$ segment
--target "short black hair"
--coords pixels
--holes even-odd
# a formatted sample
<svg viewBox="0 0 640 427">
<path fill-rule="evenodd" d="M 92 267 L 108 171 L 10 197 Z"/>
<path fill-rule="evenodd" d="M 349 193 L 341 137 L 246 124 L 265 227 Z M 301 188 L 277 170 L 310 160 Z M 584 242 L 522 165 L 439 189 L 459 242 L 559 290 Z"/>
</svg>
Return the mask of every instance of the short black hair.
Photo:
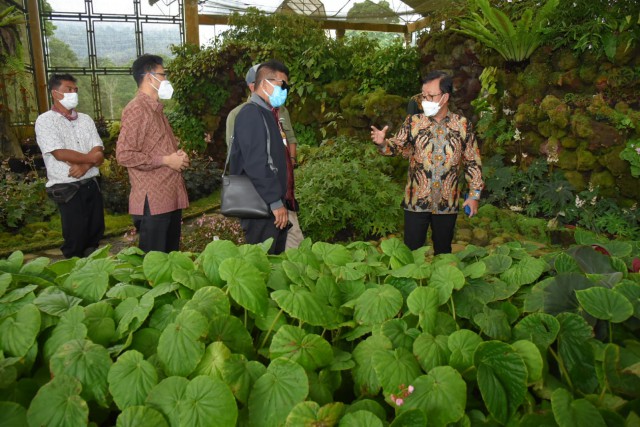
<svg viewBox="0 0 640 427">
<path fill-rule="evenodd" d="M 48 86 L 49 90 L 57 90 L 61 85 L 63 81 L 70 81 L 76 84 L 77 79 L 70 74 L 52 74 L 49 78 L 48 82 Z"/>
<path fill-rule="evenodd" d="M 257 69 L 255 83 L 255 87 L 259 87 L 262 81 L 268 76 L 273 74 L 277 72 L 281 72 L 285 74 L 289 79 L 289 71 L 288 67 L 281 62 L 277 60 L 272 59 L 262 63 Z"/>
<path fill-rule="evenodd" d="M 155 70 L 157 66 L 163 66 L 163 61 L 162 57 L 155 55 L 147 54 L 143 54 L 137 58 L 134 62 L 132 66 L 132 72 L 134 79 L 139 87 L 142 82 L 144 75 Z"/>
<path fill-rule="evenodd" d="M 431 71 L 424 77 L 422 81 L 422 85 L 426 84 L 432 81 L 440 79 L 439 84 L 440 91 L 444 94 L 453 94 L 453 82 L 452 78 L 448 73 L 441 71 Z"/>
</svg>

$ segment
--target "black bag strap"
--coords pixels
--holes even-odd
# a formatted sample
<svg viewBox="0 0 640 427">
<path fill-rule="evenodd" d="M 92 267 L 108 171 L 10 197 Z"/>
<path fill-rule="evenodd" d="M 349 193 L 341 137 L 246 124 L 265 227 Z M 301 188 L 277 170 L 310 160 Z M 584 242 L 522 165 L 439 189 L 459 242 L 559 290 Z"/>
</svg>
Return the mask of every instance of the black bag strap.
<svg viewBox="0 0 640 427">
<path fill-rule="evenodd" d="M 262 114 L 261 115 L 266 130 L 267 136 L 267 149 L 268 163 L 271 170 L 275 173 L 279 170 L 274 166 L 270 151 L 270 134 L 266 120 Z M 224 177 L 226 174 L 227 168 L 230 158 L 232 147 L 234 140 L 235 136 L 232 136 L 228 151 L 222 176 Z"/>
</svg>

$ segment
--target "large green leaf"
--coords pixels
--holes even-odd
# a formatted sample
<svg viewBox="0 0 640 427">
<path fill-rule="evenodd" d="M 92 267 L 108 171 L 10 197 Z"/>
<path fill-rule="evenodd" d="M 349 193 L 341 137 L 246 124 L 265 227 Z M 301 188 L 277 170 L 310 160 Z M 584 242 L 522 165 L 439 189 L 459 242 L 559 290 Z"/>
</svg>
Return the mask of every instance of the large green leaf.
<svg viewBox="0 0 640 427">
<path fill-rule="evenodd" d="M 354 319 L 359 323 L 371 325 L 381 323 L 397 315 L 403 304 L 403 298 L 401 293 L 394 287 L 390 285 L 384 284 L 380 286 L 368 289 L 355 301 Z"/>
<path fill-rule="evenodd" d="M 551 394 L 551 403 L 554 416 L 559 427 L 582 427 L 586 426 L 593 427 L 607 427 L 597 408 L 593 406 L 590 402 L 585 399 L 581 399 L 573 400 L 570 392 L 562 388 L 558 388 Z"/>
<path fill-rule="evenodd" d="M 129 298 L 138 298 L 150 291 L 150 288 L 143 286 L 134 285 L 126 283 L 118 283 L 106 292 L 106 296 L 110 298 L 120 299 L 123 300 Z"/>
<path fill-rule="evenodd" d="M 419 336 L 416 339 L 413 346 L 413 353 L 423 369 L 423 371 L 428 372 L 432 369 L 438 366 L 448 365 L 451 352 L 448 346 L 448 337 L 442 335 L 434 336 L 428 333 L 424 333 Z"/>
<path fill-rule="evenodd" d="M 431 333 L 435 330 L 436 318 L 438 312 L 438 308 L 440 304 L 439 291 L 431 287 L 417 287 L 407 298 L 407 305 L 411 313 L 419 315 L 419 321 L 423 331 Z"/>
<path fill-rule="evenodd" d="M 640 320 L 640 283 L 635 283 L 629 280 L 624 280 L 615 286 L 615 291 L 620 293 L 626 297 L 632 304 L 634 308 L 634 316 Z"/>
<path fill-rule="evenodd" d="M 59 323 L 55 327 L 51 335 L 44 345 L 44 355 L 46 360 L 49 360 L 53 354 L 57 351 L 60 346 L 72 340 L 81 340 L 87 337 L 87 327 L 83 322 L 85 318 L 85 313 L 82 307 L 76 306 L 67 311 L 61 318 Z"/>
<path fill-rule="evenodd" d="M 427 426 L 427 419 L 425 414 L 422 410 L 416 409 L 410 409 L 404 411 L 394 418 L 393 422 L 388 427 L 408 427 Z"/>
<path fill-rule="evenodd" d="M 465 278 L 463 273 L 457 268 L 447 264 L 443 264 L 435 268 L 429 280 L 429 287 L 432 287 L 438 290 L 439 300 L 439 304 L 441 305 L 447 302 L 451 296 L 452 290 L 454 289 L 461 290 L 465 283 Z"/>
<path fill-rule="evenodd" d="M 233 395 L 228 386 L 221 381 L 207 376 L 196 376 L 187 386 L 183 398 L 179 404 L 178 409 L 180 413 L 180 425 L 196 427 L 216 425 L 225 426 L 235 426 L 238 415 L 237 406 Z"/>
<path fill-rule="evenodd" d="M 623 347 L 613 344 L 608 344 L 605 348 L 604 355 L 603 368 L 607 384 L 610 390 L 615 393 L 637 399 L 640 395 L 640 355 Z M 637 345 L 637 341 L 632 343 Z"/>
<path fill-rule="evenodd" d="M 556 318 L 546 313 L 533 313 L 523 318 L 513 329 L 513 338 L 521 340 L 527 340 L 532 341 L 543 353 L 555 341 L 560 329 L 560 324 Z"/>
<path fill-rule="evenodd" d="M 112 361 L 107 350 L 103 347 L 86 340 L 72 340 L 58 348 L 58 349 L 51 358 L 50 367 L 53 376 L 66 375 L 72 376 L 80 381 L 82 385 L 82 397 L 88 401 L 93 400 L 102 406 L 107 407 L 108 403 L 108 390 L 107 379 L 109 370 L 112 365 Z"/>
<path fill-rule="evenodd" d="M 378 349 L 373 352 L 371 359 L 376 375 L 383 389 L 387 393 L 395 393 L 401 385 L 411 384 L 413 380 L 419 376 L 421 372 L 419 363 L 411 352 L 402 348 L 391 350 L 384 350 Z"/>
<path fill-rule="evenodd" d="M 611 289 L 600 287 L 592 287 L 594 288 L 576 291 L 576 295 L 579 302 L 586 312 L 598 319 L 605 320 L 615 323 L 619 323 L 623 322 L 633 315 L 634 310 L 633 306 L 624 295 Z"/>
<path fill-rule="evenodd" d="M 281 290 L 272 292 L 271 296 L 277 303 L 279 307 L 292 317 L 315 326 L 320 326 L 329 327 L 335 320 L 335 309 L 325 303 L 317 296 L 306 289 L 298 286 L 292 285 L 289 290 Z"/>
<path fill-rule="evenodd" d="M 501 279 L 507 283 L 520 286 L 530 284 L 536 281 L 548 267 L 547 263 L 541 259 L 526 256 L 517 263 L 501 274 Z"/>
<path fill-rule="evenodd" d="M 107 301 L 102 301 L 85 307 L 84 320 L 81 321 L 87 326 L 87 336 L 94 342 L 107 347 L 116 336 L 116 329 L 114 317 L 114 309 Z"/>
<path fill-rule="evenodd" d="M 483 342 L 482 338 L 472 330 L 462 329 L 452 333 L 448 338 L 448 347 L 451 352 L 449 360 L 450 366 L 462 373 L 473 366 L 473 356 L 479 344 Z"/>
<path fill-rule="evenodd" d="M 557 338 L 558 344 L 558 354 L 565 368 L 569 375 L 574 387 L 585 393 L 592 393 L 598 386 L 598 381 L 596 373 L 595 362 L 594 349 L 591 343 L 593 335 L 593 330 L 585 320 L 579 315 L 572 313 L 561 313 L 556 317 L 560 324 L 560 331 Z"/>
<path fill-rule="evenodd" d="M 502 424 L 506 424 L 508 419 L 512 416 L 525 399 L 528 375 L 526 365 L 516 350 L 506 343 L 495 341 L 483 342 L 478 346 L 474 355 L 474 363 L 477 368 L 477 375 L 478 385 L 484 401 L 490 413 Z"/>
<path fill-rule="evenodd" d="M 199 289 L 195 292 L 192 298 L 188 301 L 184 307 L 184 309 L 193 309 L 198 311 L 207 318 L 211 318 L 220 315 L 228 315 L 230 312 L 230 303 L 227 295 L 218 288 L 216 287 L 208 286 Z"/>
<path fill-rule="evenodd" d="M 173 281 L 182 285 L 186 288 L 191 290 L 196 291 L 200 289 L 211 285 L 210 280 L 202 272 L 198 271 L 188 270 L 182 268 L 178 268 L 172 271 L 172 279 Z"/>
<path fill-rule="evenodd" d="M 426 375 L 416 378 L 411 384 L 415 390 L 406 397 L 404 403 L 398 410 L 401 413 L 419 409 L 426 414 L 429 426 L 447 426 L 461 419 L 465 415 L 466 397 L 467 393 L 466 384 L 459 373 L 449 366 L 441 366 L 433 369 Z"/>
<path fill-rule="evenodd" d="M 164 379 L 159 383 L 149 392 L 146 403 L 149 406 L 161 412 L 169 421 L 171 426 L 180 426 L 180 409 L 185 398 L 185 394 L 189 381 L 183 377 L 173 376 Z"/>
<path fill-rule="evenodd" d="M 201 339 L 206 336 L 208 329 L 208 322 L 200 313 L 194 310 L 184 310 L 178 316 L 175 322 L 168 325 L 166 329 L 162 332 L 158 345 L 158 357 L 167 375 L 173 375 L 188 376 L 197 366 L 204 353 L 204 344 Z"/>
<path fill-rule="evenodd" d="M 120 303 L 115 309 L 115 313 L 118 323 L 116 331 L 118 336 L 122 337 L 138 329 L 142 325 L 149 315 L 154 306 L 154 298 L 150 292 L 142 296 L 139 300 L 135 298 L 128 298 Z"/>
<path fill-rule="evenodd" d="M 381 241 L 380 248 L 382 249 L 383 253 L 389 256 L 392 269 L 396 269 L 408 264 L 413 263 L 413 255 L 407 246 L 397 238 L 395 238 Z"/>
<path fill-rule="evenodd" d="M 340 420 L 339 427 L 383 427 L 383 423 L 376 415 L 371 412 L 363 410 L 348 413 Z"/>
<path fill-rule="evenodd" d="M 219 270 L 221 278 L 226 281 L 231 297 L 240 305 L 250 311 L 257 314 L 265 314 L 268 304 L 268 299 L 267 290 L 264 279 L 260 271 L 255 267 L 243 259 L 230 258 L 221 262 Z"/>
<path fill-rule="evenodd" d="M 194 264 L 188 256 L 180 252 L 172 252 L 168 254 L 162 252 L 152 251 L 146 254 L 143 261 L 143 271 L 151 286 L 154 287 L 160 284 L 174 281 L 172 275 L 174 270 L 182 269 L 188 271 L 194 271 Z"/>
<path fill-rule="evenodd" d="M 368 395 L 373 396 L 377 395 L 380 389 L 381 384 L 375 371 L 372 359 L 374 351 L 382 349 L 392 349 L 392 342 L 386 337 L 377 335 L 369 337 L 365 340 L 360 342 L 353 351 L 353 355 L 356 365 L 352 370 L 352 374 L 354 378 L 356 394 L 358 396 Z"/>
<path fill-rule="evenodd" d="M 170 427 L 166 420 L 160 412 L 150 407 L 142 406 L 130 406 L 121 412 L 116 421 L 116 427 Z"/>
<path fill-rule="evenodd" d="M 282 357 L 292 360 L 300 365 L 308 371 L 314 371 L 330 364 L 333 358 L 333 352 L 330 344 L 320 336 L 315 334 L 310 334 L 302 329 L 287 325 L 283 325 L 276 333 L 273 338 L 269 349 L 272 360 Z"/>
<path fill-rule="evenodd" d="M 20 404 L 13 402 L 4 401 L 0 401 L 0 424 L 4 427 L 23 427 L 27 425 L 27 412 Z"/>
<path fill-rule="evenodd" d="M 253 340 L 246 328 L 238 317 L 228 315 L 214 317 L 211 319 L 209 327 L 209 339 L 212 341 L 221 341 L 234 353 L 241 353 L 249 358 L 253 358 L 255 353 L 254 349 Z"/>
<path fill-rule="evenodd" d="M 332 427 L 336 425 L 344 412 L 344 404 L 340 402 L 330 403 L 321 407 L 318 403 L 311 401 L 306 401 L 298 404 L 293 408 L 287 417 L 285 427 L 308 427 L 321 426 Z"/>
<path fill-rule="evenodd" d="M 250 395 L 248 404 L 249 412 L 249 425 L 253 427 L 270 427 L 284 424 L 289 413 L 296 405 L 304 400 L 308 394 L 308 380 L 303 368 L 295 362 L 285 359 L 275 359 L 269 366 L 266 373 L 257 380 Z"/>
<path fill-rule="evenodd" d="M 126 352 L 120 356 L 110 369 L 108 375 L 109 390 L 116 404 L 120 410 L 139 405 L 143 405 L 149 392 L 158 383 L 158 375 L 153 365 L 144 359 L 142 354 L 134 350 Z"/>
<path fill-rule="evenodd" d="M 237 400 L 245 405 L 247 404 L 250 392 L 258 378 L 262 376 L 266 371 L 266 367 L 256 361 L 248 361 L 245 356 L 238 354 L 232 354 L 224 363 L 222 367 L 222 376 L 224 381 L 230 388 Z"/>
<path fill-rule="evenodd" d="M 508 270 L 511 266 L 513 261 L 511 257 L 501 254 L 492 254 L 482 260 L 485 264 L 487 268 L 485 273 L 495 275 L 500 274 Z"/>
<path fill-rule="evenodd" d="M 420 335 L 420 331 L 415 328 L 408 328 L 407 324 L 403 319 L 395 318 L 384 322 L 381 326 L 381 330 L 382 334 L 391 340 L 394 348 L 402 347 L 408 350 L 412 350 L 415 339 Z"/>
<path fill-rule="evenodd" d="M 204 355 L 193 374 L 196 375 L 206 375 L 213 378 L 222 380 L 222 369 L 225 362 L 231 355 L 231 351 L 221 342 L 216 341 L 208 345 Z"/>
<path fill-rule="evenodd" d="M 602 274 L 615 273 L 616 271 L 612 266 L 610 257 L 599 252 L 589 245 L 590 246 L 575 246 L 565 251 L 574 258 L 583 272 L 591 274 Z"/>
<path fill-rule="evenodd" d="M 577 312 L 581 311 L 579 303 L 576 296 L 576 291 L 591 288 L 595 284 L 582 274 L 578 273 L 562 273 L 553 278 L 544 288 L 543 292 L 544 298 L 544 312 L 554 315 L 570 311 Z"/>
<path fill-rule="evenodd" d="M 240 252 L 237 246 L 232 242 L 224 240 L 215 240 L 208 244 L 198 259 L 207 278 L 216 286 L 222 286 L 224 283 L 220 277 L 219 270 L 220 264 L 226 259 L 240 256 Z"/>
<path fill-rule="evenodd" d="M 528 376 L 528 384 L 531 384 L 541 379 L 543 371 L 543 358 L 537 346 L 533 342 L 526 340 L 520 340 L 512 343 L 511 345 L 521 356 L 527 368 Z"/>
<path fill-rule="evenodd" d="M 19 357 L 23 357 L 34 344 L 40 330 L 41 320 L 40 310 L 33 304 L 26 304 L 15 315 L 4 319 L 0 325 L 0 346 L 6 355 Z"/>
<path fill-rule="evenodd" d="M 114 270 L 115 265 L 112 259 L 89 259 L 81 268 L 71 272 L 64 282 L 61 288 L 78 297 L 90 302 L 96 302 L 101 300 L 107 289 L 109 282 L 109 274 Z"/>
<path fill-rule="evenodd" d="M 322 242 L 317 242 L 313 244 L 312 251 L 324 261 L 324 263 L 330 266 L 344 266 L 348 263 L 354 261 L 348 250 L 344 246 L 337 244 L 333 244 Z"/>
<path fill-rule="evenodd" d="M 82 386 L 80 382 L 72 376 L 66 375 L 56 375 L 51 381 L 40 388 L 30 404 L 27 413 L 27 420 L 30 427 L 39 427 L 43 426 L 52 427 L 82 427 L 87 426 L 89 411 L 87 404 L 80 396 Z"/>
<path fill-rule="evenodd" d="M 271 264 L 267 255 L 264 251 L 259 245 L 254 245 L 246 244 L 239 247 L 239 256 L 243 259 L 251 264 L 261 271 L 265 278 L 267 278 L 271 271 Z"/>
<path fill-rule="evenodd" d="M 403 266 L 390 272 L 390 275 L 394 277 L 405 278 L 412 278 L 418 280 L 426 279 L 430 277 L 432 273 L 432 269 L 430 264 L 418 264 L 412 263 Z"/>
<path fill-rule="evenodd" d="M 511 330 L 507 313 L 501 309 L 492 309 L 484 305 L 482 312 L 477 314 L 473 317 L 474 322 L 480 327 L 481 332 L 493 339 L 504 341 L 509 341 L 511 337 Z"/>
<path fill-rule="evenodd" d="M 33 302 L 42 312 L 55 316 L 60 316 L 72 307 L 80 304 L 83 301 L 79 298 L 68 295 L 64 291 L 57 287 L 50 287 L 44 289 L 36 298 Z"/>
</svg>

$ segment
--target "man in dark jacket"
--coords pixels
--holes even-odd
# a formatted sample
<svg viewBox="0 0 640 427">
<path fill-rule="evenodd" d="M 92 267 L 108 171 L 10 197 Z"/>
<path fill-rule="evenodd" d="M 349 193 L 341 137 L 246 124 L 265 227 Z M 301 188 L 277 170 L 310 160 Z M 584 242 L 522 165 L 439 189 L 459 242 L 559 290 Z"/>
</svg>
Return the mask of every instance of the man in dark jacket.
<svg viewBox="0 0 640 427">
<path fill-rule="evenodd" d="M 296 203 L 293 193 L 293 167 L 289 150 L 282 138 L 279 125 L 278 108 L 285 103 L 288 90 L 288 69 L 279 61 L 272 60 L 264 63 L 257 70 L 254 92 L 249 103 L 242 108 L 235 121 L 234 128 L 234 142 L 231 149 L 230 166 L 232 174 L 245 174 L 250 178 L 258 193 L 270 207 L 273 216 L 265 219 L 242 219 L 241 223 L 247 243 L 256 244 L 271 238 L 275 239 L 269 253 L 277 254 L 283 252 L 285 248 L 288 224 L 288 209 L 296 210 Z M 267 136 L 270 140 L 271 165 L 269 161 L 267 151 Z"/>
</svg>

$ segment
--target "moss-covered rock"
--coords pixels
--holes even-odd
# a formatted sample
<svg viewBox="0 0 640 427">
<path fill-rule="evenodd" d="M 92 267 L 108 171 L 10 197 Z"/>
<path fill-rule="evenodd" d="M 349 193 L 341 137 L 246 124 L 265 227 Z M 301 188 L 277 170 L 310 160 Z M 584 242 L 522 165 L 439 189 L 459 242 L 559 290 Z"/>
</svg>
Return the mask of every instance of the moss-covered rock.
<svg viewBox="0 0 640 427">
<path fill-rule="evenodd" d="M 539 133 L 532 131 L 522 133 L 523 149 L 526 153 L 536 155 L 540 152 L 540 148 L 542 144 L 546 141 Z"/>
<path fill-rule="evenodd" d="M 560 142 L 562 147 L 568 149 L 573 149 L 577 148 L 579 144 L 579 140 L 573 137 L 569 136 L 566 136 L 562 138 Z"/>
<path fill-rule="evenodd" d="M 524 71 L 518 75 L 518 80 L 524 87 L 530 99 L 541 98 L 544 94 L 547 87 L 548 77 L 551 73 L 551 69 L 549 65 L 545 63 L 531 63 Z"/>
<path fill-rule="evenodd" d="M 616 197 L 617 193 L 615 186 L 615 179 L 611 172 L 607 170 L 604 170 L 592 173 L 590 177 L 590 181 L 593 186 L 599 188 L 599 194 L 603 197 Z"/>
<path fill-rule="evenodd" d="M 603 148 L 607 148 L 621 145 L 625 139 L 621 133 L 614 127 L 609 124 L 593 120 L 591 124 L 592 133 L 589 139 L 589 149 L 592 151 L 600 150 Z"/>
<path fill-rule="evenodd" d="M 384 90 L 378 90 L 366 95 L 366 99 L 364 103 L 364 114 L 374 123 L 399 123 L 404 119 L 406 112 L 406 106 L 407 100 L 400 96 L 387 94 Z"/>
<path fill-rule="evenodd" d="M 587 188 L 587 184 L 583 175 L 583 174 L 574 170 L 565 170 L 564 175 L 565 179 L 572 185 L 577 192 L 583 191 Z"/>
<path fill-rule="evenodd" d="M 525 129 L 537 126 L 537 124 L 542 116 L 544 117 L 540 109 L 536 106 L 530 103 L 522 103 L 518 105 L 517 110 L 514 116 L 514 121 L 516 126 L 520 129 Z"/>
<path fill-rule="evenodd" d="M 551 124 L 550 120 L 546 120 L 539 122 L 537 128 L 538 128 L 538 132 L 543 136 L 547 138 L 551 137 L 554 132 L 555 127 Z"/>
<path fill-rule="evenodd" d="M 635 202 L 640 201 L 640 179 L 627 175 L 616 178 L 615 182 L 621 196 L 629 198 Z"/>
<path fill-rule="evenodd" d="M 613 176 L 618 177 L 630 175 L 630 167 L 628 162 L 624 160 L 619 157 L 620 153 L 624 148 L 621 144 L 620 146 L 613 147 L 608 151 L 602 155 L 598 156 L 598 162 L 605 168 L 611 172 Z"/>
<path fill-rule="evenodd" d="M 570 171 L 575 170 L 578 162 L 576 152 L 572 150 L 561 150 L 558 155 L 558 167 L 566 171 Z"/>
<path fill-rule="evenodd" d="M 473 239 L 471 240 L 474 245 L 481 246 L 485 246 L 488 244 L 489 240 L 489 234 L 487 230 L 483 228 L 474 228 L 473 231 Z"/>
<path fill-rule="evenodd" d="M 575 168 L 579 171 L 592 171 L 596 169 L 600 169 L 601 167 L 596 156 L 590 151 L 584 147 L 579 147 L 576 151 L 577 163 Z"/>
<path fill-rule="evenodd" d="M 579 62 L 579 58 L 575 54 L 573 50 L 565 49 L 560 49 L 555 52 L 551 58 L 551 62 L 555 70 L 560 70 L 564 71 L 576 68 Z"/>
<path fill-rule="evenodd" d="M 598 75 L 598 68 L 594 62 L 583 62 L 578 70 L 578 75 L 584 83 L 589 84 L 593 84 L 595 80 Z"/>
<path fill-rule="evenodd" d="M 552 95 L 547 95 L 542 101 L 540 105 L 540 109 L 545 112 L 551 123 L 554 126 L 561 129 L 567 127 L 569 123 L 570 108 L 563 101 Z"/>
<path fill-rule="evenodd" d="M 571 117 L 571 126 L 573 134 L 581 138 L 590 138 L 593 132 L 591 126 L 591 119 L 583 113 L 575 112 Z"/>
</svg>

